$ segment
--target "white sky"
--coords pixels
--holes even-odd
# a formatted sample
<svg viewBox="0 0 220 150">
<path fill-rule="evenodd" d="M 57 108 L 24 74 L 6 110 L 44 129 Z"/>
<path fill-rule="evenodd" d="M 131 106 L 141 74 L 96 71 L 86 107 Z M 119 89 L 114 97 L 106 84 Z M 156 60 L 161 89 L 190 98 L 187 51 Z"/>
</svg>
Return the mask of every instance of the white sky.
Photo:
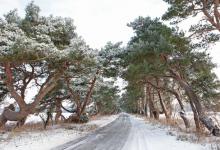
<svg viewBox="0 0 220 150">
<path fill-rule="evenodd" d="M 105 45 L 106 41 L 110 41 L 114 42 L 123 41 L 125 45 L 133 34 L 132 30 L 125 25 L 132 21 L 139 16 L 159 17 L 166 11 L 167 7 L 166 3 L 163 2 L 163 0 L 35 0 L 35 4 L 41 7 L 41 15 L 47 16 L 51 14 L 55 16 L 71 17 L 74 21 L 77 28 L 77 33 L 82 36 L 89 45 L 93 48 L 99 48 Z M 24 10 L 26 6 L 31 0 L 0 0 L 0 16 L 6 13 L 12 9 L 17 8 L 20 15 L 24 15 Z M 220 43 L 211 50 L 211 55 L 216 63 L 220 65 L 220 50 L 219 51 Z M 220 78 L 220 66 L 216 69 L 216 72 Z"/>
</svg>

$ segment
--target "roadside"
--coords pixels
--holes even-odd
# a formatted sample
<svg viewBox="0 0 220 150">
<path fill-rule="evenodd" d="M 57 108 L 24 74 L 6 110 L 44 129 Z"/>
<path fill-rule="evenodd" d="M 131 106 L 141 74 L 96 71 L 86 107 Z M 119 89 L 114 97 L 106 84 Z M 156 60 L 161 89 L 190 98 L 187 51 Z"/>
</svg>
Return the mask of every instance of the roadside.
<svg viewBox="0 0 220 150">
<path fill-rule="evenodd" d="M 39 149 L 43 150 L 47 150 L 65 143 L 78 138 L 100 127 L 102 127 L 106 125 L 115 120 L 118 116 L 119 115 L 113 115 L 111 116 L 102 116 L 95 118 L 87 123 L 85 124 L 63 124 L 51 126 L 49 126 L 47 130 L 38 129 L 20 131 L 18 130 L 14 130 L 10 132 L 4 132 L 0 133 L 0 150 L 39 150 Z"/>
<path fill-rule="evenodd" d="M 93 132 L 82 137 L 71 141 L 62 145 L 55 147 L 51 150 L 121 150 L 127 140 L 128 136 L 129 135 L 131 126 L 129 114 L 121 113 L 117 119 L 111 123 L 101 128 L 99 128 Z"/>
<path fill-rule="evenodd" d="M 16 131 L 11 132 L 7 132 L 7 134 L 1 134 L 9 137 L 6 141 L 0 142 L 0 150 L 48 150 L 53 148 L 58 149 L 63 149 L 63 146 L 69 150 L 137 150 L 162 150 L 166 149 L 173 150 L 185 150 L 187 147 L 187 150 L 218 150 L 218 147 L 213 146 L 208 142 L 199 142 L 193 141 L 188 138 L 180 132 L 178 132 L 169 126 L 163 124 L 158 122 L 153 122 L 143 117 L 121 113 L 119 118 L 119 115 L 107 116 L 102 116 L 95 118 L 89 122 L 85 124 L 66 124 L 51 126 L 46 130 L 36 130 L 29 132 L 26 130 L 18 132 Z M 191 132 L 187 134 L 192 138 L 195 138 Z"/>
<path fill-rule="evenodd" d="M 187 141 L 180 140 L 174 135 L 169 134 L 169 127 L 157 124 L 153 124 L 152 122 L 147 121 L 143 118 L 138 117 L 133 115 L 125 114 L 121 114 L 117 120 L 103 128 L 100 128 L 94 132 L 83 137 L 78 139 L 73 140 L 60 146 L 53 149 L 54 150 L 64 150 L 62 149 L 69 150 L 167 150 L 165 149 L 174 150 L 185 150 L 187 147 L 187 150 L 219 150 L 217 149 L 212 149 L 209 144 L 205 145 L 198 143 L 194 143 Z"/>
<path fill-rule="evenodd" d="M 130 119 L 131 121 L 132 127 L 127 141 L 125 145 L 122 150 L 167 150 L 165 149 L 174 150 L 185 150 L 187 147 L 187 150 L 209 150 L 208 146 L 203 145 L 189 142 L 190 141 L 184 141 L 178 140 L 176 136 L 172 135 L 169 134 L 169 129 L 167 126 L 163 126 L 158 124 L 152 124 L 152 123 L 145 120 L 146 119 L 141 118 L 131 115 Z"/>
</svg>

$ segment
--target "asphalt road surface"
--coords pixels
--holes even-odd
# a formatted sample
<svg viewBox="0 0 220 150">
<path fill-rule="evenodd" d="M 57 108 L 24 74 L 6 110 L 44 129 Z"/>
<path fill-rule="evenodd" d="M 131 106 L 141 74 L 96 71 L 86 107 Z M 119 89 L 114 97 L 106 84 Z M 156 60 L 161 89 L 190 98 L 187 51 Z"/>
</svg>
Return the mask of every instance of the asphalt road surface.
<svg viewBox="0 0 220 150">
<path fill-rule="evenodd" d="M 58 147 L 52 150 L 186 150 L 184 149 L 191 150 L 206 150 L 204 146 L 184 141 L 177 141 L 175 136 L 171 136 L 167 134 L 166 128 L 158 126 L 155 124 L 147 123 L 142 119 L 131 115 L 125 114 L 121 114 L 116 120 L 109 124 L 83 137 L 67 143 Z"/>
<path fill-rule="evenodd" d="M 58 147 L 52 150 L 121 150 L 125 144 L 125 142 L 126 142 L 131 128 L 131 124 L 129 115 L 125 114 L 121 114 L 116 120 L 106 126 L 103 127 L 99 129 L 94 132 L 87 135 L 86 136 L 67 143 Z"/>
</svg>

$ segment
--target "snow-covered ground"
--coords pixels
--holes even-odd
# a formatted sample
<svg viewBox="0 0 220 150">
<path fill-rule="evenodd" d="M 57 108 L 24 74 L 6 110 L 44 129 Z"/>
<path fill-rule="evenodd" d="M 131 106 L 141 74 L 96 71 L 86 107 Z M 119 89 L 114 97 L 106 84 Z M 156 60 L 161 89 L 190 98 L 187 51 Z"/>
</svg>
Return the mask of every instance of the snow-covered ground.
<svg viewBox="0 0 220 150">
<path fill-rule="evenodd" d="M 101 127 L 105 126 L 117 118 L 119 115 L 111 115 L 109 116 L 104 116 L 99 119 L 96 119 L 91 121 L 86 124 L 88 125 L 98 125 L 96 126 Z"/>
<path fill-rule="evenodd" d="M 177 140 L 177 136 L 172 136 L 168 134 L 168 129 L 169 128 L 158 125 L 152 124 L 148 122 L 147 122 L 143 119 L 132 116 L 131 117 L 131 123 L 132 125 L 130 133 L 126 143 L 125 144 L 125 145 L 122 150 L 187 150 L 208 150 L 209 148 L 208 146 L 204 146 L 200 144 L 191 143 L 187 141 L 183 141 Z"/>
<path fill-rule="evenodd" d="M 75 139 L 80 137 L 86 134 L 87 133 L 92 131 L 99 127 L 102 127 L 106 125 L 114 120 L 119 116 L 117 115 L 114 115 L 110 116 L 104 116 L 91 121 L 85 124 L 65 124 L 61 126 L 53 126 L 50 128 L 46 130 L 42 130 L 27 132 L 29 131 L 16 132 L 12 132 L 0 133 L 0 150 L 47 150 Z M 32 118 L 30 118 L 30 122 L 36 121 L 32 115 Z"/>
<path fill-rule="evenodd" d="M 99 127 L 105 126 L 114 120 L 119 116 L 117 115 L 110 116 L 106 116 L 98 117 L 85 124 L 67 124 L 51 126 L 46 130 L 34 130 L 30 132 L 29 130 L 25 130 L 21 132 L 12 132 L 0 133 L 0 150 L 48 150 L 83 136 L 88 133 L 95 130 Z M 131 115 L 129 115 L 131 126 L 129 130 L 126 130 L 126 133 L 129 133 L 128 137 L 122 150 L 186 150 L 211 150 L 211 144 L 203 144 L 189 142 L 189 140 L 181 137 L 174 133 L 177 131 L 172 130 L 168 127 L 163 125 L 156 124 L 148 121 L 142 118 Z M 32 116 L 28 122 L 36 121 L 33 116 Z M 125 127 L 121 125 L 117 131 L 120 132 L 120 128 Z M 219 150 L 216 148 L 212 148 L 212 150 Z M 105 133 L 108 134 L 108 132 Z"/>
<path fill-rule="evenodd" d="M 28 115 L 27 120 L 26 118 L 25 124 L 32 124 L 41 123 L 42 122 L 42 118 L 41 118 L 42 116 L 45 120 L 46 116 L 46 114 L 44 113 L 41 113 L 37 114 L 32 114 Z M 70 113 L 62 113 L 62 115 L 66 118 L 67 118 L 72 114 Z M 8 121 L 7 124 L 15 124 L 18 122 L 14 121 Z M 55 118 L 56 113 L 51 114 L 53 115 L 53 121 Z"/>
</svg>

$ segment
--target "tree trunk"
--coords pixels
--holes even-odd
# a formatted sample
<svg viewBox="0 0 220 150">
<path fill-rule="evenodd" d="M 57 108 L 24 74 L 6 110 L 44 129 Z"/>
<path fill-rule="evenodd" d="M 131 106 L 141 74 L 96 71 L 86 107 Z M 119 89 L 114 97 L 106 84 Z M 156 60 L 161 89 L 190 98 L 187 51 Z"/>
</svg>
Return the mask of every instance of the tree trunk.
<svg viewBox="0 0 220 150">
<path fill-rule="evenodd" d="M 144 108 L 146 117 L 148 117 L 148 101 L 147 94 L 148 96 L 147 86 L 147 82 L 144 87 L 145 89 L 144 88 L 145 94 L 145 107 Z"/>
<path fill-rule="evenodd" d="M 62 112 L 61 107 L 62 103 L 61 99 L 57 98 L 56 99 L 56 106 L 55 104 L 56 109 L 55 122 L 56 125 L 58 123 L 60 118 L 61 118 L 62 114 Z"/>
<path fill-rule="evenodd" d="M 175 95 L 175 96 L 178 102 L 181 109 L 181 111 L 179 113 L 181 118 L 183 119 L 186 129 L 189 128 L 190 128 L 190 123 L 187 117 L 186 116 L 183 103 L 182 102 L 178 93 L 174 91 L 171 92 Z"/>
<path fill-rule="evenodd" d="M 170 116 L 163 101 L 159 90 L 157 90 L 158 95 L 160 103 L 161 106 L 164 113 L 166 117 L 166 120 L 169 121 L 171 117 Z"/>
<path fill-rule="evenodd" d="M 154 87 L 154 88 L 163 90 L 168 92 L 174 95 L 176 98 L 180 106 L 181 110 L 179 113 L 181 118 L 183 119 L 186 129 L 187 128 L 191 127 L 190 126 L 189 120 L 187 118 L 185 113 L 184 106 L 181 100 L 179 95 L 176 91 L 168 89 L 169 88 L 165 88 L 163 87 L 157 86 L 148 81 L 148 83 Z M 171 117 L 171 114 L 170 115 Z"/>
<path fill-rule="evenodd" d="M 49 121 L 50 119 L 53 126 L 53 117 L 51 111 L 52 110 L 48 110 L 46 113 L 46 118 L 45 118 L 42 116 L 40 116 L 42 120 L 43 124 L 43 128 L 46 129 L 46 128 L 49 124 Z"/>
<path fill-rule="evenodd" d="M 186 94 L 191 102 L 195 105 L 195 108 L 198 114 L 199 118 L 199 119 L 210 132 L 215 136 L 220 136 L 220 128 L 215 124 L 213 120 L 206 115 L 204 111 L 200 102 L 200 99 L 198 97 L 194 92 L 192 88 L 187 82 L 182 79 L 181 78 L 176 72 L 171 69 L 170 68 L 170 72 L 179 83 L 181 87 L 185 90 Z"/>
<path fill-rule="evenodd" d="M 149 103 L 150 113 L 150 117 L 153 118 L 153 117 L 158 120 L 159 118 L 159 113 L 157 109 L 155 108 L 154 103 L 154 93 L 151 93 L 150 88 L 150 86 L 148 86 L 147 89 L 149 97 Z M 151 96 L 151 95 L 153 95 L 153 100 Z"/>
<path fill-rule="evenodd" d="M 7 121 L 7 120 L 2 113 L 0 116 L 0 127 L 4 127 Z"/>
<path fill-rule="evenodd" d="M 186 129 L 190 128 L 190 123 L 187 117 L 186 116 L 185 111 L 180 111 L 179 113 L 181 118 L 182 118 L 183 121 L 185 125 Z"/>
<path fill-rule="evenodd" d="M 10 106 L 4 108 L 3 112 L 0 116 L 0 128 L 1 126 L 5 126 L 5 125 L 7 121 L 7 117 L 6 119 L 5 114 L 7 112 L 4 112 L 8 109 L 12 111 L 16 110 L 15 109 L 14 105 L 12 104 L 8 105 Z"/>
<path fill-rule="evenodd" d="M 145 115 L 145 100 L 146 99 L 142 98 L 142 114 Z"/>
<path fill-rule="evenodd" d="M 93 89 L 94 89 L 97 78 L 98 74 L 99 76 L 100 71 L 99 68 L 96 72 L 95 76 L 92 81 L 91 84 L 91 85 L 88 90 L 86 96 L 84 100 L 81 108 L 79 114 L 80 117 L 81 115 L 84 111 L 86 107 L 86 106 L 88 103 L 92 95 Z"/>
<path fill-rule="evenodd" d="M 89 87 L 87 92 L 85 98 L 81 101 L 80 97 L 75 91 L 71 89 L 69 81 L 69 80 L 67 77 L 66 80 L 68 89 L 71 95 L 70 97 L 75 101 L 77 105 L 76 114 L 77 115 L 72 115 L 66 120 L 69 122 L 74 121 L 72 122 L 76 122 L 78 121 L 79 123 L 81 115 L 83 114 L 86 108 L 86 107 L 90 100 L 92 95 L 93 89 L 94 89 L 97 78 L 98 74 L 99 76 L 100 71 L 98 68 L 97 70 L 94 77 L 91 82 L 90 84 L 91 86 Z"/>
<path fill-rule="evenodd" d="M 151 97 L 152 99 L 149 85 L 147 86 L 148 98 L 148 104 L 149 108 L 150 118 L 153 118 L 153 111 L 152 105 L 152 101 Z"/>
<path fill-rule="evenodd" d="M 168 113 L 168 112 L 163 100 L 162 99 L 161 94 L 159 89 L 157 89 L 157 93 L 159 98 L 160 104 L 164 113 L 166 117 L 166 120 L 169 121 L 171 117 L 170 116 Z M 158 79 L 156 79 L 157 87 L 159 84 L 159 83 Z"/>
<path fill-rule="evenodd" d="M 18 121 L 18 124 L 16 125 L 20 126 L 24 124 L 27 116 L 28 116 L 28 113 L 24 111 L 15 112 L 15 111 L 7 107 L 6 107 L 0 116 L 0 122 L 1 120 L 0 125 L 0 127 L 5 125 L 5 124 L 8 120 L 11 121 Z"/>
<path fill-rule="evenodd" d="M 196 131 L 199 133 L 201 130 L 201 128 L 198 114 L 194 105 L 190 100 L 190 105 L 194 115 L 194 119 L 196 127 Z"/>
<path fill-rule="evenodd" d="M 42 84 L 40 89 L 38 93 L 35 98 L 34 102 L 33 102 L 30 104 L 26 104 L 24 100 L 24 97 L 20 96 L 18 91 L 15 90 L 13 83 L 14 83 L 13 78 L 13 73 L 11 68 L 12 68 L 10 63 L 6 63 L 5 66 L 6 80 L 5 82 L 10 94 L 15 100 L 19 106 L 20 109 L 19 112 L 16 112 L 12 110 L 7 108 L 5 109 L 4 110 L 0 118 L 0 127 L 2 126 L 8 121 L 16 121 L 20 122 L 19 125 L 23 125 L 26 118 L 29 114 L 32 114 L 36 112 L 36 107 L 39 103 L 39 102 L 43 100 L 43 99 L 46 95 L 48 93 L 55 87 L 57 82 L 62 74 L 63 74 L 63 69 L 61 72 L 59 71 L 49 75 L 44 83 Z"/>
</svg>

